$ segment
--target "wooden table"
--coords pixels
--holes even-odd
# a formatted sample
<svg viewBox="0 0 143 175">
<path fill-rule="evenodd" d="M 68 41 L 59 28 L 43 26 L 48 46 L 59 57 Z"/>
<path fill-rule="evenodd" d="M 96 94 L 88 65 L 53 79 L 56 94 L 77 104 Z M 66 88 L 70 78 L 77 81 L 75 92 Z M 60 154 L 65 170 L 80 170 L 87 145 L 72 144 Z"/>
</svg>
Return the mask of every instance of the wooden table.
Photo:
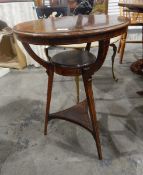
<svg viewBox="0 0 143 175">
<path fill-rule="evenodd" d="M 72 44 L 87 43 L 87 50 L 90 45 L 90 42 L 99 41 L 99 48 L 96 61 L 94 65 L 94 72 L 98 71 L 102 65 L 106 57 L 106 56 L 110 42 L 109 43 L 110 38 L 115 37 L 122 34 L 126 32 L 129 22 L 128 18 L 114 16 L 98 15 L 91 15 L 85 16 L 80 15 L 76 16 L 70 16 L 59 18 L 51 18 L 32 21 L 27 22 L 18 24 L 14 28 L 14 32 L 17 37 L 23 44 L 28 53 L 32 56 L 32 58 L 40 64 L 45 68 L 50 77 L 50 71 L 51 63 L 40 58 L 31 48 L 29 44 L 40 45 L 51 45 Z M 90 120 L 88 115 L 88 111 L 85 104 L 87 102 L 81 102 L 75 106 L 60 112 L 53 114 L 48 114 L 49 120 L 56 118 L 63 119 L 77 124 L 88 130 L 93 136 L 93 128 L 91 124 L 91 120 Z M 68 60 L 68 54 L 67 57 Z"/>
<path fill-rule="evenodd" d="M 117 3 L 120 5 L 118 6 L 126 7 L 132 12 L 134 12 L 143 13 L 143 0 L 126 0 L 122 2 Z M 131 70 L 136 73 L 142 75 L 143 75 L 143 58 L 141 59 L 140 59 L 135 62 L 131 65 Z M 143 33 L 142 36 L 143 37 Z M 143 38 L 141 39 L 143 40 Z"/>
</svg>

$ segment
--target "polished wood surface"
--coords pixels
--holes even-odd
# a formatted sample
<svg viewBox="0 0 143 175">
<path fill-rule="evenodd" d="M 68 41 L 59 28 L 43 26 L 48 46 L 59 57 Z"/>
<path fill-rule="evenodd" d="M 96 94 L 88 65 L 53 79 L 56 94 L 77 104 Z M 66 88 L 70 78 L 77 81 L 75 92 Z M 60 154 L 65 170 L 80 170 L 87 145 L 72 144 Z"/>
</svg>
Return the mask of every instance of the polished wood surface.
<svg viewBox="0 0 143 175">
<path fill-rule="evenodd" d="M 88 42 L 86 41 L 91 42 L 101 40 L 107 38 L 111 38 L 119 35 L 124 32 L 122 31 L 127 29 L 127 26 L 129 23 L 128 19 L 122 17 L 103 15 L 80 15 L 76 16 L 68 16 L 60 18 L 52 18 L 37 20 L 27 22 L 18 24 L 14 27 L 14 31 L 17 36 L 19 40 L 33 44 L 49 45 L 70 44 Z"/>
<path fill-rule="evenodd" d="M 89 66 L 94 63 L 95 63 L 96 59 L 96 57 L 89 52 L 88 51 L 84 52 L 81 50 L 70 50 L 72 51 L 63 52 L 62 54 L 60 53 L 57 54 L 51 59 L 52 63 L 53 63 L 58 66 L 66 67 L 71 68 L 79 68 L 83 66 Z M 67 55 L 68 53 L 68 57 L 71 59 L 67 59 Z"/>
<path fill-rule="evenodd" d="M 118 2 L 119 6 L 126 7 L 130 9 L 133 9 L 135 12 L 135 10 L 139 12 L 140 10 L 140 12 L 143 11 L 143 0 L 123 0 L 123 2 L 119 2 L 119 4 Z"/>
</svg>

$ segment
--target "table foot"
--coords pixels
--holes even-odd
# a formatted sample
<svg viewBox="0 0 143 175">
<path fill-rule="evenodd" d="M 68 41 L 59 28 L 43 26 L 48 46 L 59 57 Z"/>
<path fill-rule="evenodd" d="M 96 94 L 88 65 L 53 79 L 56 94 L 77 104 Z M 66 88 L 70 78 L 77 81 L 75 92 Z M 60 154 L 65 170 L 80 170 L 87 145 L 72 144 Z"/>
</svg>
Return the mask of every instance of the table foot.
<svg viewBox="0 0 143 175">
<path fill-rule="evenodd" d="M 51 114 L 49 114 L 49 121 L 53 119 L 62 119 L 79 125 L 86 129 L 93 134 L 93 132 L 91 120 L 88 114 L 88 110 L 87 101 L 85 100 L 82 102 L 81 102 L 74 106 L 65 110 L 55 113 Z"/>
<path fill-rule="evenodd" d="M 143 91 L 138 91 L 137 94 L 143 96 Z"/>
<path fill-rule="evenodd" d="M 143 59 L 140 59 L 136 61 L 137 62 L 132 63 L 131 68 L 130 66 L 131 71 L 137 74 L 142 75 L 143 75 Z"/>
</svg>

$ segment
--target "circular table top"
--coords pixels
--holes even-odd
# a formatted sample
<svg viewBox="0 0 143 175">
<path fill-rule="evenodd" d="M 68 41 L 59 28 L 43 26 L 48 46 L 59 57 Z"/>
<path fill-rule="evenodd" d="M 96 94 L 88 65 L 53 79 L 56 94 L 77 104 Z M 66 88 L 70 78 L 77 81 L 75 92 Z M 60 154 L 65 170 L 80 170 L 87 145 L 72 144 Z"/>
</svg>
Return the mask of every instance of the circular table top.
<svg viewBox="0 0 143 175">
<path fill-rule="evenodd" d="M 127 7 L 127 8 L 141 12 L 143 12 L 143 0 L 124 0 L 123 2 L 119 2 L 118 5 L 123 7 Z"/>
<path fill-rule="evenodd" d="M 49 45 L 62 44 L 71 44 L 87 42 L 91 42 L 108 38 L 111 38 L 119 35 L 125 32 L 121 30 L 126 30 L 129 23 L 128 19 L 123 17 L 103 15 L 78 15 L 76 16 L 69 16 L 56 18 L 52 18 L 36 20 L 21 23 L 17 25 L 13 28 L 14 32 L 20 41 L 29 43 L 30 44 L 37 44 L 44 45 L 51 44 Z"/>
</svg>

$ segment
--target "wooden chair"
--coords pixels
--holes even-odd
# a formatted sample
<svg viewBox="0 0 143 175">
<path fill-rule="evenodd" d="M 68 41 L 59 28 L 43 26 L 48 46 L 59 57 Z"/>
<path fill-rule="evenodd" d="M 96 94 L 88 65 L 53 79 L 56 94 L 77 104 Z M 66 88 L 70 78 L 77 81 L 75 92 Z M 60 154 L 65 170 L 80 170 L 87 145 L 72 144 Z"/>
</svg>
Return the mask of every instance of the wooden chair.
<svg viewBox="0 0 143 175">
<path fill-rule="evenodd" d="M 120 7 L 120 16 L 124 16 L 130 18 L 130 22 L 129 26 L 142 26 L 143 24 L 143 13 L 131 12 L 128 8 L 124 7 Z M 126 43 L 142 43 L 142 40 L 127 40 L 127 33 L 126 33 L 122 35 L 120 41 L 118 49 L 118 52 L 120 56 L 120 63 L 124 62 L 123 61 L 124 52 Z M 121 3 L 123 0 L 120 0 Z M 124 2 L 127 1 L 125 0 L 124 0 Z"/>
</svg>

